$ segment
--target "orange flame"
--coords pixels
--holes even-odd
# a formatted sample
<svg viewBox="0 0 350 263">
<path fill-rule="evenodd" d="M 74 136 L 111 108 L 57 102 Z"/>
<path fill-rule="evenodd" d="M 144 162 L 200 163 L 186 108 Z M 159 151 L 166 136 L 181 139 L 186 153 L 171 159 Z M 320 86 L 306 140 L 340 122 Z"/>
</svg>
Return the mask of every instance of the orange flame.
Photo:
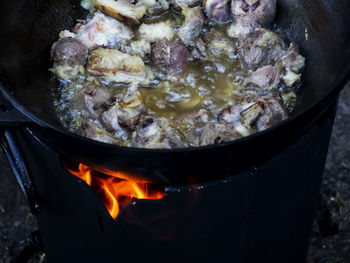
<svg viewBox="0 0 350 263">
<path fill-rule="evenodd" d="M 113 219 L 117 217 L 120 211 L 120 209 L 132 201 L 133 198 L 140 199 L 144 199 L 157 200 L 163 198 L 165 193 L 164 190 L 150 190 L 148 183 L 142 181 L 130 180 L 125 180 L 120 178 L 128 177 L 119 172 L 113 173 L 107 177 L 102 177 L 93 175 L 93 170 L 87 166 L 79 163 L 79 171 L 68 169 L 70 173 L 78 177 L 84 181 L 90 186 L 96 190 L 97 194 L 101 197 L 103 202 Z"/>
</svg>

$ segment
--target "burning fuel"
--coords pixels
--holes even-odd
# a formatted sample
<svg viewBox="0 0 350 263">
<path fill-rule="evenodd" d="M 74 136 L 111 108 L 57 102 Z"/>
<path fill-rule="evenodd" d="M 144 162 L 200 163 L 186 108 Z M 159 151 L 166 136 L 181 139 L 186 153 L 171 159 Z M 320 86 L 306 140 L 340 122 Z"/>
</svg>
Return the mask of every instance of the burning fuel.
<svg viewBox="0 0 350 263">
<path fill-rule="evenodd" d="M 165 193 L 164 189 L 156 189 L 146 182 L 141 181 L 120 179 L 128 176 L 120 172 L 111 173 L 108 175 L 101 175 L 95 172 L 90 168 L 82 164 L 79 164 L 79 171 L 68 169 L 69 172 L 86 182 L 91 187 L 92 187 L 102 200 L 113 219 L 117 217 L 121 209 L 134 199 L 144 199 L 155 200 L 162 199 Z"/>
</svg>

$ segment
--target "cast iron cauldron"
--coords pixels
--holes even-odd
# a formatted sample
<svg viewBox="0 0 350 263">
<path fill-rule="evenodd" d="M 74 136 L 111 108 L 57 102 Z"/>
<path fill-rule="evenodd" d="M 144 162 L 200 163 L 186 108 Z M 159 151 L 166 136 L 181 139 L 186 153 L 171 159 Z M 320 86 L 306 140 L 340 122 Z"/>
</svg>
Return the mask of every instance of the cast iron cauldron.
<svg viewBox="0 0 350 263">
<path fill-rule="evenodd" d="M 30 127 L 33 133 L 65 156 L 88 165 L 100 171 L 114 170 L 127 172 L 131 177 L 171 185 L 189 182 L 201 182 L 215 178 L 228 176 L 263 162 L 279 152 L 302 135 L 312 126 L 335 98 L 349 77 L 350 69 L 350 1 L 346 0 L 331 1 L 327 0 L 279 0 L 277 23 L 291 41 L 295 41 L 300 46 L 302 54 L 308 57 L 299 101 L 296 109 L 290 119 L 273 128 L 246 138 L 213 146 L 171 150 L 153 150 L 121 147 L 98 142 L 67 132 L 59 123 L 54 110 L 51 93 L 54 88 L 48 68 L 52 65 L 50 58 L 50 48 L 61 30 L 74 27 L 77 19 L 85 18 L 86 14 L 79 4 L 80 0 L 12 0 L 3 2 L 0 12 L 0 78 L 2 95 L 15 107 L 12 111 L 0 113 L 0 122 L 2 127 L 24 125 Z"/>
</svg>

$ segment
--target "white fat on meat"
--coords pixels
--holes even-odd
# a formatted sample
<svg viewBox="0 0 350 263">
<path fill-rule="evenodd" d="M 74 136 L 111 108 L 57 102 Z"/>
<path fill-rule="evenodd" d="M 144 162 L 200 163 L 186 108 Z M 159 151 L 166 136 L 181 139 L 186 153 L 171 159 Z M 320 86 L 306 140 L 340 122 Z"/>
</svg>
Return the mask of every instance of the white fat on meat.
<svg viewBox="0 0 350 263">
<path fill-rule="evenodd" d="M 131 40 L 134 36 L 133 32 L 131 28 L 118 21 L 99 12 L 96 12 L 93 18 L 86 24 L 79 27 L 77 33 L 75 37 L 81 41 L 90 49 L 101 47 L 114 46 L 118 45 L 121 41 L 126 40 Z M 68 33 L 66 32 L 61 34 L 67 35 Z"/>
<path fill-rule="evenodd" d="M 170 41 L 174 39 L 175 35 L 173 28 L 173 24 L 174 24 L 172 21 L 168 20 L 168 21 L 149 24 L 142 24 L 139 28 L 139 32 L 141 39 L 150 40 L 152 41 L 165 38 Z"/>
<path fill-rule="evenodd" d="M 93 75 L 103 77 L 106 81 L 110 82 L 125 83 L 131 83 L 136 82 L 142 85 L 149 85 L 152 80 L 154 76 L 151 70 L 147 67 L 145 65 L 141 57 L 136 55 L 137 56 L 132 56 L 115 49 L 108 49 L 100 48 L 91 52 L 89 60 L 88 72 Z"/>
</svg>

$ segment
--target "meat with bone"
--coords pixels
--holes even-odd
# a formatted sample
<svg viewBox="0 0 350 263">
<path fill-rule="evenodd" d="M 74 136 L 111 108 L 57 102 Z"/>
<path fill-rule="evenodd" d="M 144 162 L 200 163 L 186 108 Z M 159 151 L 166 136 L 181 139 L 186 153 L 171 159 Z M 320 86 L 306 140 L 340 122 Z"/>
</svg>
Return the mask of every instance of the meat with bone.
<svg viewBox="0 0 350 263">
<path fill-rule="evenodd" d="M 136 130 L 132 136 L 132 145 L 135 147 L 139 147 L 159 149 L 170 149 L 182 147 L 186 147 L 187 145 L 184 141 L 180 132 L 176 129 L 170 125 L 168 120 L 164 118 L 148 117 L 144 117 Z"/>
<path fill-rule="evenodd" d="M 184 22 L 177 33 L 178 36 L 183 43 L 187 46 L 193 45 L 193 40 L 200 34 L 205 21 L 205 19 L 200 6 L 194 7 L 195 8 L 190 8 L 183 6 L 182 9 L 182 13 L 185 17 L 185 21 Z"/>
<path fill-rule="evenodd" d="M 91 114 L 96 117 L 100 116 L 102 112 L 106 110 L 107 107 L 108 109 L 109 103 L 109 99 L 110 99 L 112 94 L 111 94 L 110 90 L 104 87 L 95 80 L 92 80 L 92 81 L 85 84 L 83 89 L 84 91 L 84 99 L 85 105 L 87 109 L 90 113 Z"/>
<path fill-rule="evenodd" d="M 173 40 L 175 36 L 175 34 L 173 28 L 173 22 L 169 20 L 166 20 L 168 21 L 149 24 L 142 24 L 139 28 L 139 30 L 140 38 L 143 39 L 151 41 L 156 41 L 154 40 L 166 38 L 168 40 Z"/>
<path fill-rule="evenodd" d="M 99 12 L 96 12 L 92 19 L 86 24 L 80 25 L 76 27 L 76 38 L 83 42 L 89 49 L 100 47 L 112 47 L 116 46 L 121 42 L 125 40 L 129 40 L 133 38 L 134 34 L 131 28 L 116 20 Z"/>
<path fill-rule="evenodd" d="M 300 54 L 299 50 L 295 43 L 291 43 L 289 48 L 287 52 L 284 56 L 282 56 L 278 62 L 278 65 L 283 68 L 289 69 L 291 71 L 295 73 L 299 73 L 301 69 L 305 66 L 305 58 L 301 55 Z"/>
<path fill-rule="evenodd" d="M 121 101 L 116 102 L 115 104 L 102 114 L 101 121 L 104 126 L 109 131 L 111 131 L 120 135 L 124 130 L 120 127 L 126 128 L 129 132 L 135 129 L 139 122 L 142 114 L 144 113 L 144 106 L 142 97 L 139 90 L 138 91 L 137 83 L 133 83 L 126 91 Z"/>
<path fill-rule="evenodd" d="M 257 131 L 262 131 L 272 127 L 287 119 L 287 115 L 286 111 L 279 100 L 276 98 L 266 96 L 261 98 L 264 111 L 263 112 L 263 113 L 257 121 L 256 126 L 257 124 Z"/>
<path fill-rule="evenodd" d="M 142 85 L 149 85 L 154 76 L 152 72 L 146 67 L 143 61 L 140 56 L 132 56 L 115 49 L 109 49 L 99 48 L 91 52 L 89 60 L 88 72 L 92 75 L 101 77 L 109 82 L 126 83 L 130 83 L 137 82 Z"/>
<path fill-rule="evenodd" d="M 286 111 L 282 105 L 281 101 L 276 95 L 275 97 L 269 96 L 262 96 L 254 103 L 249 104 L 245 106 L 244 105 L 245 109 L 241 112 L 242 120 L 242 124 L 249 128 L 256 127 L 256 131 L 262 131 L 266 129 L 270 128 L 278 124 L 287 118 L 287 114 Z"/>
<path fill-rule="evenodd" d="M 207 16 L 215 22 L 224 23 L 228 22 L 231 18 L 230 7 L 230 1 L 228 0 L 204 0 L 203 4 L 206 12 Z"/>
<path fill-rule="evenodd" d="M 260 28 L 254 30 L 240 38 L 238 42 L 238 50 L 242 64 L 249 69 L 254 70 L 269 64 L 273 64 L 278 61 L 281 56 L 285 46 L 284 42 L 274 33 L 267 29 Z"/>
<path fill-rule="evenodd" d="M 121 142 L 112 136 L 104 129 L 100 127 L 96 124 L 89 121 L 84 121 L 80 127 L 77 133 L 82 136 L 98 141 L 111 144 L 120 144 Z"/>
<path fill-rule="evenodd" d="M 94 3 L 95 8 L 110 16 L 115 18 L 129 25 L 136 25 L 140 24 L 140 20 L 145 14 L 148 8 L 144 5 L 139 3 L 135 5 L 130 3 L 128 0 L 117 0 L 119 1 L 111 0 L 95 0 Z"/>
<path fill-rule="evenodd" d="M 267 27 L 273 20 L 276 14 L 277 4 L 277 0 L 232 0 L 231 4 L 231 8 L 232 14 L 234 20 L 233 24 L 229 27 L 228 31 L 228 35 L 231 37 L 237 38 L 242 35 L 246 34 L 255 29 L 261 27 Z"/>
<path fill-rule="evenodd" d="M 164 39 L 157 41 L 152 45 L 152 57 L 155 64 L 159 66 L 160 69 L 162 69 L 171 74 L 177 73 L 181 71 L 187 60 L 189 53 L 186 47 L 180 44 L 174 43 Z"/>
<path fill-rule="evenodd" d="M 219 144 L 219 143 L 231 141 L 242 137 L 241 133 L 240 133 L 233 127 L 228 126 L 220 123 L 211 123 L 213 124 L 208 124 L 203 127 L 200 136 L 199 141 L 199 145 L 202 146 L 213 144 Z"/>
<path fill-rule="evenodd" d="M 239 125 L 241 121 L 241 113 L 243 109 L 242 105 L 240 104 L 233 104 L 235 105 L 230 105 L 225 108 L 219 113 L 218 117 L 218 121 L 221 123 L 232 124 L 235 126 Z"/>
<path fill-rule="evenodd" d="M 268 65 L 263 67 L 262 67 L 254 71 L 249 72 L 247 76 L 244 80 L 243 82 L 243 86 L 253 88 L 257 88 L 265 90 L 269 90 L 276 89 L 278 86 L 281 80 L 282 74 L 282 72 L 278 70 L 275 66 Z"/>
<path fill-rule="evenodd" d="M 170 9 L 170 5 L 168 1 L 169 0 L 141 0 L 141 1 L 147 8 L 147 12 L 152 15 L 158 15 Z"/>
</svg>

